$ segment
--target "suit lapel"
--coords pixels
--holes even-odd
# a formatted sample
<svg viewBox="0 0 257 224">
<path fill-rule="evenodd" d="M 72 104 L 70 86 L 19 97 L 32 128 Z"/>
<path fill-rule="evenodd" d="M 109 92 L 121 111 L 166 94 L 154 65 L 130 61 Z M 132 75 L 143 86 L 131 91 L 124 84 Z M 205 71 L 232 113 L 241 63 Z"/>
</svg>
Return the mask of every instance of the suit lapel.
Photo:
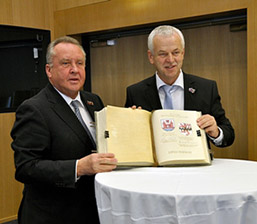
<svg viewBox="0 0 257 224">
<path fill-rule="evenodd" d="M 86 132 L 81 124 L 72 110 L 59 93 L 49 84 L 49 86 L 47 88 L 47 97 L 49 101 L 52 105 L 52 109 L 63 121 L 67 125 L 74 131 L 84 144 L 88 144 L 87 139 L 88 137 Z"/>
<path fill-rule="evenodd" d="M 195 109 L 199 108 L 197 98 L 196 100 L 197 90 L 197 83 L 192 78 L 190 75 L 184 73 L 184 110 L 197 110 Z"/>
<path fill-rule="evenodd" d="M 148 101 L 148 105 L 152 106 L 151 107 L 150 110 L 162 109 L 162 108 L 158 92 L 156 85 L 156 79 L 155 75 L 154 75 L 147 80 L 146 85 L 145 92 L 146 100 Z"/>
<path fill-rule="evenodd" d="M 87 109 L 93 121 L 95 120 L 94 117 L 94 113 L 96 110 L 95 103 L 97 102 L 94 102 L 94 100 L 92 96 L 88 94 L 81 94 L 81 99 L 84 105 Z"/>
</svg>

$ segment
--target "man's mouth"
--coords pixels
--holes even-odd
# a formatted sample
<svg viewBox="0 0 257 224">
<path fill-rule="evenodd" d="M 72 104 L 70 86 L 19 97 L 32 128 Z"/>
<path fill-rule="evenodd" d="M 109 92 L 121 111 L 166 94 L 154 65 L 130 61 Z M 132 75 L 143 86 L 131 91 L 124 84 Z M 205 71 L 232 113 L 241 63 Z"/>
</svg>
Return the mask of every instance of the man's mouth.
<svg viewBox="0 0 257 224">
<path fill-rule="evenodd" d="M 80 80 L 76 78 L 73 78 L 68 80 L 71 82 L 78 82 Z"/>
<path fill-rule="evenodd" d="M 176 65 L 166 65 L 165 68 L 168 69 L 172 69 L 176 67 Z"/>
</svg>

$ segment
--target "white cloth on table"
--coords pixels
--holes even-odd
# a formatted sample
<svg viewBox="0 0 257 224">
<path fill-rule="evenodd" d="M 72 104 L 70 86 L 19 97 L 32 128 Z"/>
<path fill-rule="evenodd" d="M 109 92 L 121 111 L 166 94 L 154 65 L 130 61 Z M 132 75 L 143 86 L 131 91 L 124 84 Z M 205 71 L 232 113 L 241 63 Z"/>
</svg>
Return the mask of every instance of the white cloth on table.
<svg viewBox="0 0 257 224">
<path fill-rule="evenodd" d="M 248 161 L 220 159 L 215 159 L 211 166 L 188 167 L 152 168 L 139 168 L 118 170 L 108 173 L 103 173 L 97 174 L 95 183 L 97 203 L 101 224 L 109 223 L 116 224 L 157 224 L 161 223 L 170 224 L 223 224 L 227 223 L 240 224 L 250 224 L 257 223 L 257 178 L 255 178 L 257 171 L 257 163 Z"/>
</svg>

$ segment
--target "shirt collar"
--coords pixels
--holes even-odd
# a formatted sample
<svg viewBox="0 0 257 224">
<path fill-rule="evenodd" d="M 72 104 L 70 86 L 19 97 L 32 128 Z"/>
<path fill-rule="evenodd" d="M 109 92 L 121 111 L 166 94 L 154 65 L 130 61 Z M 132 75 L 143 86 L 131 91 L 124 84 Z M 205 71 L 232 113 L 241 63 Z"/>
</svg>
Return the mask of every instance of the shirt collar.
<svg viewBox="0 0 257 224">
<path fill-rule="evenodd" d="M 55 87 L 54 87 L 59 94 L 61 95 L 68 105 L 70 105 L 70 103 L 74 100 L 80 101 L 79 102 L 81 105 L 82 107 L 83 105 L 80 95 L 80 91 L 78 94 L 75 99 L 73 99 L 70 97 L 66 95 L 61 92 Z"/>
<path fill-rule="evenodd" d="M 171 85 L 182 87 L 180 88 L 184 89 L 184 85 L 183 74 L 182 70 L 180 70 L 180 73 L 178 77 L 174 83 Z M 160 88 L 161 87 L 165 85 L 168 85 L 166 84 L 162 81 L 158 75 L 157 70 L 155 74 L 156 76 L 156 83 L 158 91 Z"/>
</svg>

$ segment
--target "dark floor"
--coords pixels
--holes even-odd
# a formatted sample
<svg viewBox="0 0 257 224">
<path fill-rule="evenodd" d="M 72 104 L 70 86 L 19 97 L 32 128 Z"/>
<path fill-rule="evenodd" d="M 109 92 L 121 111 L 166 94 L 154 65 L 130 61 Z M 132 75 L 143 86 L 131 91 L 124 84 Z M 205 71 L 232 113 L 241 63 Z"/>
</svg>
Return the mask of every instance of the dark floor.
<svg viewBox="0 0 257 224">
<path fill-rule="evenodd" d="M 3 223 L 4 224 L 18 224 L 17 220 L 12 220 L 14 221 L 11 221 Z"/>
</svg>

